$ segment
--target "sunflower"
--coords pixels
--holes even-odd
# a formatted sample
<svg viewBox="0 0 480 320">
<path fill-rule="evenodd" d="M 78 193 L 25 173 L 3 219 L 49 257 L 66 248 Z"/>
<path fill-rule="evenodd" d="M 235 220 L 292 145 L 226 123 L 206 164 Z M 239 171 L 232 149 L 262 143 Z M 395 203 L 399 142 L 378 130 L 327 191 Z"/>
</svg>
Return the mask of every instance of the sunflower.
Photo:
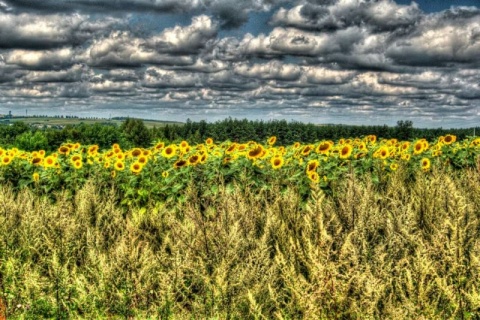
<svg viewBox="0 0 480 320">
<path fill-rule="evenodd" d="M 411 157 L 412 156 L 408 153 L 404 153 L 403 155 L 402 153 L 401 159 L 405 161 L 409 161 Z"/>
<path fill-rule="evenodd" d="M 37 183 L 39 181 L 40 177 L 38 173 L 36 171 L 34 174 L 33 172 L 32 178 L 35 183 Z"/>
<path fill-rule="evenodd" d="M 115 178 L 116 176 L 116 171 L 114 170 L 112 170 L 110 175 L 111 175 L 112 178 Z"/>
<path fill-rule="evenodd" d="M 247 156 L 249 159 L 253 159 L 260 158 L 264 153 L 264 149 L 261 145 L 257 145 L 257 146 L 249 151 Z"/>
<path fill-rule="evenodd" d="M 301 154 L 304 156 L 308 156 L 313 149 L 314 149 L 313 145 L 307 145 L 302 149 Z"/>
<path fill-rule="evenodd" d="M 104 167 L 105 169 L 109 168 L 111 164 L 110 161 L 105 161 L 104 163 Z"/>
<path fill-rule="evenodd" d="M 141 163 L 142 165 L 146 164 L 148 160 L 147 156 L 142 155 L 138 157 L 137 161 Z"/>
<path fill-rule="evenodd" d="M 389 157 L 390 156 L 390 152 L 387 146 L 383 146 L 376 152 L 378 153 L 378 157 L 382 159 L 385 159 Z"/>
<path fill-rule="evenodd" d="M 195 154 L 191 156 L 190 156 L 188 160 L 188 163 L 191 165 L 196 165 L 200 160 L 200 156 L 196 154 Z"/>
<path fill-rule="evenodd" d="M 142 164 L 138 162 L 133 162 L 135 163 L 132 163 L 130 167 L 130 171 L 134 174 L 138 174 L 139 173 L 142 171 L 143 166 Z"/>
<path fill-rule="evenodd" d="M 419 140 L 415 142 L 414 147 L 413 153 L 416 155 L 421 154 L 424 150 L 424 145 L 423 141 Z"/>
<path fill-rule="evenodd" d="M 133 157 L 137 157 L 141 155 L 142 153 L 141 149 L 139 148 L 134 148 L 133 150 L 132 148 L 131 154 Z"/>
<path fill-rule="evenodd" d="M 52 155 L 48 156 L 44 159 L 44 165 L 46 168 L 50 168 L 55 167 L 57 161 L 55 157 Z"/>
<path fill-rule="evenodd" d="M 35 165 L 41 165 L 42 161 L 42 158 L 40 157 L 33 157 L 31 161 L 32 164 Z"/>
<path fill-rule="evenodd" d="M 230 154 L 234 152 L 237 147 L 237 144 L 236 143 L 232 143 L 232 144 L 228 146 L 228 147 L 225 151 L 226 154 Z"/>
<path fill-rule="evenodd" d="M 366 152 L 359 152 L 355 154 L 354 157 L 355 159 L 359 159 L 364 157 L 366 156 Z"/>
<path fill-rule="evenodd" d="M 316 171 L 316 170 L 319 165 L 319 161 L 317 160 L 312 160 L 308 161 L 306 169 L 307 172 L 312 172 Z"/>
<path fill-rule="evenodd" d="M 184 140 L 184 141 L 181 142 L 179 146 L 181 147 L 179 148 L 185 149 L 189 146 L 188 142 Z"/>
<path fill-rule="evenodd" d="M 423 158 L 421 161 L 421 167 L 423 171 L 428 171 L 430 169 L 431 165 L 430 159 L 428 158 Z"/>
<path fill-rule="evenodd" d="M 310 180 L 314 183 L 318 183 L 320 178 L 319 177 L 318 173 L 316 172 L 308 172 L 307 175 Z"/>
<path fill-rule="evenodd" d="M 163 157 L 168 158 L 173 158 L 171 157 L 175 156 L 177 148 L 176 145 L 170 144 L 172 145 L 170 145 L 163 149 L 162 154 Z"/>
<path fill-rule="evenodd" d="M 455 135 L 451 135 L 449 134 L 444 137 L 444 143 L 447 145 L 449 145 L 455 142 L 456 141 L 456 137 Z"/>
<path fill-rule="evenodd" d="M 396 163 L 392 163 L 390 164 L 390 168 L 392 171 L 396 171 L 398 168 L 398 164 Z"/>
<path fill-rule="evenodd" d="M 75 155 L 70 158 L 70 162 L 73 163 L 74 163 L 79 160 L 82 160 L 82 156 L 77 154 L 78 155 Z"/>
<path fill-rule="evenodd" d="M 371 144 L 374 144 L 377 140 L 377 139 L 376 135 L 369 135 L 368 134 L 367 139 Z"/>
<path fill-rule="evenodd" d="M 283 157 L 280 156 L 276 156 L 271 158 L 271 162 L 270 160 L 273 169 L 278 169 L 282 167 L 284 163 L 284 161 Z"/>
<path fill-rule="evenodd" d="M 91 155 L 96 155 L 99 149 L 99 146 L 97 145 L 93 145 L 89 147 L 88 150 L 88 154 Z"/>
<path fill-rule="evenodd" d="M 293 148 L 296 149 L 300 147 L 301 145 L 301 143 L 300 142 L 296 142 L 293 144 Z"/>
<path fill-rule="evenodd" d="M 181 159 L 177 160 L 174 164 L 174 169 L 175 167 L 177 169 L 185 166 L 189 163 L 186 160 Z"/>
<path fill-rule="evenodd" d="M 167 178 L 169 176 L 169 172 L 167 171 L 163 171 L 162 173 L 162 177 L 165 178 Z"/>
<path fill-rule="evenodd" d="M 277 139 L 277 137 L 275 136 L 271 136 L 267 141 L 267 142 L 270 146 L 275 144 L 275 143 Z"/>
<path fill-rule="evenodd" d="M 341 159 L 346 159 L 350 157 L 352 153 L 353 149 L 352 145 L 348 144 L 344 144 L 340 151 L 339 155 Z"/>
<path fill-rule="evenodd" d="M 73 165 L 76 170 L 77 168 L 77 170 L 82 168 L 83 166 L 83 162 L 80 160 L 75 160 L 77 161 L 73 162 Z"/>
<path fill-rule="evenodd" d="M 332 146 L 328 141 L 324 141 L 319 144 L 316 149 L 316 152 L 322 154 L 328 154 Z"/>
<path fill-rule="evenodd" d="M 154 148 L 157 150 L 160 150 L 164 148 L 165 144 L 162 142 L 158 142 L 155 146 Z"/>
<path fill-rule="evenodd" d="M 8 155 L 5 155 L 2 159 L 2 165 L 9 165 L 11 163 L 12 159 L 12 157 Z"/>
<path fill-rule="evenodd" d="M 114 169 L 118 171 L 123 171 L 125 169 L 125 165 L 124 162 L 120 161 L 116 161 L 114 165 Z"/>
<path fill-rule="evenodd" d="M 211 138 L 207 138 L 205 141 L 206 145 L 210 145 L 209 146 L 213 144 L 213 139 Z"/>
<path fill-rule="evenodd" d="M 62 146 L 60 147 L 59 147 L 58 151 L 59 153 L 64 155 L 68 155 L 70 151 L 70 148 L 67 146 Z"/>
</svg>

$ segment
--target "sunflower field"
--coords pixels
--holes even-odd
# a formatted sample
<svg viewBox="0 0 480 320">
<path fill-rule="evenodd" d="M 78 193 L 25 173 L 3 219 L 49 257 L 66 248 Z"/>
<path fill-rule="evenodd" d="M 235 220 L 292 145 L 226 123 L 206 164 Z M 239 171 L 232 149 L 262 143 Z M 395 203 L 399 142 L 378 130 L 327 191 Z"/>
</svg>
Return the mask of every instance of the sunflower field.
<svg viewBox="0 0 480 320">
<path fill-rule="evenodd" d="M 97 145 L 64 142 L 55 152 L 0 149 L 0 315 L 15 318 L 199 318 L 219 319 L 272 318 L 284 319 L 379 318 L 475 318 L 480 315 L 480 138 L 472 137 L 459 141 L 455 135 L 447 134 L 432 141 L 418 140 L 378 139 L 376 135 L 278 146 L 275 135 L 262 142 L 217 142 L 210 138 L 199 144 L 158 142 L 148 148 L 137 147 L 126 150 L 116 143 L 104 151 Z"/>
<path fill-rule="evenodd" d="M 276 137 L 272 136 L 264 143 L 250 141 L 246 143 L 224 142 L 216 144 L 210 137 L 202 144 L 190 145 L 186 140 L 174 145 L 160 142 L 149 148 L 133 148 L 125 151 L 116 143 L 108 150 L 100 150 L 97 145 L 82 146 L 78 143 L 67 143 L 60 146 L 56 152 L 48 154 L 43 150 L 27 152 L 14 148 L 0 151 L 0 180 L 21 189 L 26 186 L 47 194 L 55 190 L 67 190 L 74 192 L 92 176 L 104 183 L 114 185 L 119 189 L 122 205 L 142 205 L 150 201 L 161 201 L 182 196 L 181 192 L 193 178 L 215 193 L 219 176 L 227 183 L 248 179 L 257 188 L 268 188 L 272 180 L 281 181 L 286 186 L 293 183 L 299 185 L 303 195 L 307 195 L 313 184 L 325 190 L 347 173 L 368 174 L 378 183 L 386 179 L 389 173 L 403 166 L 412 173 L 418 171 L 427 172 L 434 168 L 452 170 L 476 166 L 480 148 L 480 138 L 472 138 L 457 142 L 454 135 L 442 136 L 430 144 L 425 138 L 413 141 L 379 140 L 373 134 L 362 138 L 341 139 L 337 141 L 320 141 L 315 144 L 296 143 L 289 146 L 275 146 Z"/>
</svg>

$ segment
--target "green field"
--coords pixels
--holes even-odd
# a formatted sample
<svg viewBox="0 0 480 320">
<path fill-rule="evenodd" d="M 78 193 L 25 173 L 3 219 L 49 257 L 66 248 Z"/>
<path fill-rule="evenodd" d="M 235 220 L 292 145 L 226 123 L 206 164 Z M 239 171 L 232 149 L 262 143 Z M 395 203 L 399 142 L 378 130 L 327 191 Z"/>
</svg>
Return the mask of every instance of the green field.
<svg viewBox="0 0 480 320">
<path fill-rule="evenodd" d="M 104 123 L 121 125 L 124 120 L 111 119 L 106 119 L 100 118 L 96 119 L 86 118 L 69 118 L 47 117 L 15 117 L 10 119 L 1 119 L 0 123 L 8 123 L 20 121 L 30 125 L 44 126 L 57 126 L 76 125 L 82 123 L 87 124 Z M 181 122 L 168 121 L 156 120 L 142 120 L 147 128 L 159 127 L 163 127 L 167 124 L 174 124 L 181 125 Z"/>
</svg>

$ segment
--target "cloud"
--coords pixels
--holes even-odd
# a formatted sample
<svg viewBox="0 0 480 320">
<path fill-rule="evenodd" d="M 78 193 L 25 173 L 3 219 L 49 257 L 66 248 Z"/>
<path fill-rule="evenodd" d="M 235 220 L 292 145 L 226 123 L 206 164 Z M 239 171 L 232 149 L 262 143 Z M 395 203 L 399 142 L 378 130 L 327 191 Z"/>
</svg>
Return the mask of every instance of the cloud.
<svg viewBox="0 0 480 320">
<path fill-rule="evenodd" d="M 218 26 L 211 18 L 205 15 L 192 17 L 192 21 L 191 25 L 184 27 L 176 26 L 173 28 L 166 29 L 158 35 L 152 37 L 146 40 L 146 45 L 147 47 L 155 50 L 160 53 L 194 53 L 205 47 L 208 41 L 216 37 Z"/>
<path fill-rule="evenodd" d="M 165 70 L 157 67 L 149 67 L 145 72 L 143 80 L 142 85 L 146 87 L 157 88 L 179 88 L 192 87 L 199 86 L 201 82 L 201 76 L 198 74 L 189 72 Z"/>
<path fill-rule="evenodd" d="M 234 71 L 235 73 L 244 77 L 250 77 L 265 80 L 272 79 L 270 80 L 288 81 L 292 81 L 296 80 L 300 77 L 302 69 L 298 65 L 292 64 L 286 64 L 279 61 L 274 60 L 264 64 L 258 64 L 250 65 L 245 63 L 234 66 Z"/>
<path fill-rule="evenodd" d="M 109 36 L 95 40 L 87 50 L 83 57 L 84 60 L 88 65 L 102 67 L 138 67 L 145 64 L 174 65 L 192 65 L 196 60 L 192 54 L 198 54 L 200 50 L 206 46 L 208 42 L 215 38 L 217 30 L 217 26 L 209 17 L 202 15 L 203 16 L 193 17 L 191 25 L 184 27 L 177 26 L 173 28 L 169 28 L 156 35 L 146 38 L 140 38 L 127 31 L 113 31 Z"/>
<path fill-rule="evenodd" d="M 354 76 L 355 72 L 351 71 L 337 70 L 328 69 L 324 67 L 314 66 L 309 67 L 304 67 L 304 72 L 307 82 L 311 84 L 320 84 L 327 85 L 340 84 L 345 83 L 351 80 Z"/>
<path fill-rule="evenodd" d="M 77 14 L 65 15 L 55 14 L 41 15 L 29 13 L 14 14 L 8 13 L 6 14 L 0 14 L 0 48 L 42 49 L 47 49 L 65 46 L 75 46 L 80 45 L 90 38 L 106 29 L 108 29 L 120 21 L 113 18 L 106 18 L 101 21 L 90 21 L 89 16 Z"/>
<path fill-rule="evenodd" d="M 233 28 L 238 27 L 247 21 L 249 12 L 264 12 L 268 11 L 277 4 L 287 2 L 286 0 L 185 0 L 118 0 L 114 1 L 110 0 L 44 0 L 40 1 L 34 0 L 4 0 L 3 5 L 11 10 L 19 11 L 56 12 L 75 12 L 79 11 L 89 13 L 97 13 L 110 14 L 113 12 L 129 12 L 165 14 L 185 13 L 198 14 L 203 12 L 212 15 L 221 20 L 221 24 L 222 28 Z"/>
<path fill-rule="evenodd" d="M 421 16 L 421 11 L 416 3 L 414 2 L 407 6 L 398 4 L 392 0 L 367 1 L 357 0 L 341 0 L 337 1 L 311 1 L 294 7 L 290 9 L 280 8 L 273 16 L 271 22 L 275 25 L 293 27 L 304 29 L 323 31 L 328 31 L 347 28 L 353 26 L 360 26 L 367 25 L 376 31 L 392 30 L 396 28 L 407 27 L 418 21 Z"/>
<path fill-rule="evenodd" d="M 76 82 L 81 81 L 86 72 L 85 68 L 81 65 L 77 64 L 68 69 L 56 71 L 31 71 L 26 74 L 22 79 L 23 81 L 30 82 L 43 82 L 47 83 L 52 82 Z"/>
<path fill-rule="evenodd" d="M 64 48 L 62 49 L 58 49 L 41 51 L 25 50 L 13 50 L 6 54 L 5 63 L 12 65 L 16 65 L 23 68 L 30 69 L 53 69 L 57 70 L 73 65 L 75 58 L 75 51 L 69 48 Z"/>
<path fill-rule="evenodd" d="M 401 64 L 426 66 L 431 65 L 445 65 L 451 63 L 480 63 L 480 10 L 476 9 L 469 9 L 465 8 L 440 14 L 431 15 L 420 24 L 413 33 L 407 36 L 398 38 L 390 45 L 386 51 L 386 55 L 391 58 L 396 62 Z"/>
</svg>

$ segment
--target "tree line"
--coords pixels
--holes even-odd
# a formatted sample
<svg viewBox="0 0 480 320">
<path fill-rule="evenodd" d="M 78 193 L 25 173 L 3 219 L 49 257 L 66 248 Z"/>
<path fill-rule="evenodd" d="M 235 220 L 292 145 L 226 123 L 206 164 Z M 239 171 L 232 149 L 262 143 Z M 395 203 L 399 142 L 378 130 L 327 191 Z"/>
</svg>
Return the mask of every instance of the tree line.
<svg viewBox="0 0 480 320">
<path fill-rule="evenodd" d="M 425 138 L 431 141 L 441 135 L 450 134 L 456 135 L 458 139 L 463 139 L 474 134 L 474 130 L 480 133 L 480 127 L 464 129 L 463 128 L 449 129 L 438 128 L 434 129 L 414 128 L 412 121 L 398 121 L 396 126 L 384 126 L 319 125 L 283 120 L 263 121 L 259 120 L 235 119 L 230 118 L 212 123 L 201 121 L 195 122 L 188 120 L 183 124 L 169 124 L 159 127 L 147 128 L 141 119 L 128 118 L 120 125 L 104 123 L 68 125 L 61 129 L 49 128 L 43 129 L 32 127 L 22 122 L 15 122 L 9 125 L 0 125 L 0 147 L 16 147 L 26 151 L 41 150 L 52 151 L 65 142 L 79 142 L 83 144 L 96 144 L 103 148 L 107 148 L 116 142 L 126 149 L 135 146 L 148 147 L 160 140 L 169 143 L 185 140 L 192 144 L 200 143 L 211 137 L 216 141 L 224 141 L 228 140 L 237 142 L 256 141 L 264 141 L 271 136 L 277 136 L 277 145 L 288 145 L 296 142 L 311 143 L 321 140 L 336 140 L 349 137 L 359 137 L 372 134 L 380 138 L 407 140 L 419 138 Z"/>
</svg>

